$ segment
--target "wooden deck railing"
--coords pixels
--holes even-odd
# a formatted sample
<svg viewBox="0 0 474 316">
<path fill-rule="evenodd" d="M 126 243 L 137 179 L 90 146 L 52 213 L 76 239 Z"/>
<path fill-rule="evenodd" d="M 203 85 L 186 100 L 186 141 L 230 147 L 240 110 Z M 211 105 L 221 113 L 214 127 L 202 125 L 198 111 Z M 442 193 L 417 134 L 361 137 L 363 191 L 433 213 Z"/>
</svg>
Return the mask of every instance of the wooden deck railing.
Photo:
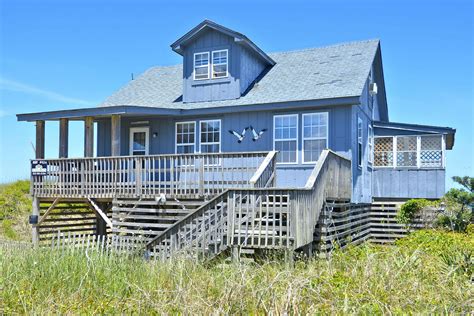
<svg viewBox="0 0 474 316">
<path fill-rule="evenodd" d="M 263 161 L 268 152 L 248 152 L 244 153 L 189 154 L 177 155 L 153 155 L 68 159 L 47 159 L 47 170 L 46 175 L 38 176 L 32 176 L 32 194 L 37 197 L 96 198 L 131 197 L 152 197 L 162 194 L 170 196 L 193 197 L 212 196 L 220 193 L 229 188 L 244 188 L 254 186 L 249 181 Z"/>
<path fill-rule="evenodd" d="M 326 149 L 321 155 L 304 188 L 292 188 L 284 189 L 261 186 L 252 188 L 232 189 L 227 190 L 168 229 L 147 244 L 147 249 L 153 252 L 157 252 L 159 257 L 168 258 L 178 251 L 197 249 L 201 249 L 200 253 L 214 255 L 229 246 L 256 248 L 287 248 L 294 249 L 307 245 L 313 241 L 313 234 L 319 218 L 320 213 L 326 198 L 335 198 L 350 199 L 351 193 L 351 160 Z M 270 173 L 262 170 L 262 172 L 257 172 L 254 183 L 272 183 L 267 180 L 258 180 L 262 175 Z M 271 165 L 269 158 L 267 165 Z M 267 175 L 264 179 L 271 179 Z"/>
</svg>

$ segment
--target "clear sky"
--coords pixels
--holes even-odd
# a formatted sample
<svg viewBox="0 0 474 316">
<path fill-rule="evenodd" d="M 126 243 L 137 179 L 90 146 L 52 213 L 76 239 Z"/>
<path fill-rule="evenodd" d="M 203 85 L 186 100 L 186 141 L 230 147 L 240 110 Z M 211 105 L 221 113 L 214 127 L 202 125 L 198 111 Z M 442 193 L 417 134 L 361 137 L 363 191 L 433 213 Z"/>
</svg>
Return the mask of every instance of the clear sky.
<svg viewBox="0 0 474 316">
<path fill-rule="evenodd" d="M 473 44 L 473 0 L 425 1 L 256 1 L 110 1 L 44 0 L 40 1 L 0 0 L 0 182 L 29 177 L 29 159 L 33 157 L 34 123 L 17 122 L 14 114 L 94 106 L 128 81 L 131 73 L 139 74 L 151 66 L 178 64 L 182 59 L 168 47 L 175 40 L 204 19 L 209 19 L 245 34 L 265 51 L 270 52 L 314 47 L 341 42 L 377 38 L 381 39 L 390 121 L 454 127 L 457 131 L 454 150 L 447 153 L 447 175 L 474 175 Z M 82 122 L 71 123 L 69 157 L 80 157 L 83 153 Z M 46 122 L 46 158 L 58 156 L 58 124 Z"/>
</svg>

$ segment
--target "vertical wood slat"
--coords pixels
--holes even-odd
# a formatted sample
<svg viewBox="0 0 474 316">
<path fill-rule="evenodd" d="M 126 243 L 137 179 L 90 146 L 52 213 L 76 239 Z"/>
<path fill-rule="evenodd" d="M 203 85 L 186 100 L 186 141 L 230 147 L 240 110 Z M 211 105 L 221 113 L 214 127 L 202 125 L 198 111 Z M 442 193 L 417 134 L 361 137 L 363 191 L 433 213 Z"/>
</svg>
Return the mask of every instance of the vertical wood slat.
<svg viewBox="0 0 474 316">
<path fill-rule="evenodd" d="M 43 120 L 40 120 L 36 121 L 36 132 L 35 153 L 35 158 L 38 159 L 43 159 L 45 156 L 45 121 Z"/>
<path fill-rule="evenodd" d="M 66 118 L 61 118 L 59 122 L 59 158 L 67 158 L 68 156 L 68 144 L 69 124 L 69 120 Z"/>
</svg>

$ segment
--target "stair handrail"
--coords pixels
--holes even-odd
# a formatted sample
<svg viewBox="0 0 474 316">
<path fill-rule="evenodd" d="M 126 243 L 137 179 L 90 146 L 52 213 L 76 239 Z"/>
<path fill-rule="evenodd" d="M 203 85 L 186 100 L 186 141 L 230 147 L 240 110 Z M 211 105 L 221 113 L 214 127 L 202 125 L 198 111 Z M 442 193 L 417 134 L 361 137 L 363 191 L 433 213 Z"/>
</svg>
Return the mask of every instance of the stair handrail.
<svg viewBox="0 0 474 316">
<path fill-rule="evenodd" d="M 351 178 L 351 159 L 326 148 L 321 154 L 303 189 L 293 191 L 293 201 L 294 205 L 291 212 L 291 233 L 295 240 L 295 249 L 307 245 L 313 241 L 314 230 L 318 222 L 320 213 L 325 201 L 327 197 L 351 199 Z"/>
<path fill-rule="evenodd" d="M 200 216 L 202 216 L 205 212 L 209 210 L 209 208 L 217 202 L 224 199 L 228 194 L 229 190 L 230 189 L 226 189 L 226 190 L 219 194 L 196 209 L 166 229 L 161 233 L 147 243 L 145 247 L 146 250 L 151 250 L 152 248 L 171 236 L 178 231 L 179 231 L 180 227 L 186 224 Z"/>
<path fill-rule="evenodd" d="M 265 158 L 249 181 L 250 185 L 255 188 L 256 187 L 267 187 L 271 184 L 274 184 L 275 179 L 276 175 L 276 163 L 277 151 L 270 151 Z"/>
</svg>

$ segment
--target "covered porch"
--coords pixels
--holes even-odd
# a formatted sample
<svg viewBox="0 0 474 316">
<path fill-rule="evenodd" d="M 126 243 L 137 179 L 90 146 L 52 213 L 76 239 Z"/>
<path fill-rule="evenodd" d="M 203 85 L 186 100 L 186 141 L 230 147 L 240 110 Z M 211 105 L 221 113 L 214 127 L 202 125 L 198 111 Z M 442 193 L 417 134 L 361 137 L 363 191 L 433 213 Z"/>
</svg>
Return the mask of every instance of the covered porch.
<svg viewBox="0 0 474 316">
<path fill-rule="evenodd" d="M 374 138 L 372 159 L 373 163 L 373 198 L 378 199 L 398 199 L 419 198 L 436 199 L 441 197 L 445 192 L 446 152 L 454 147 L 455 129 L 447 127 L 441 127 L 413 124 L 386 122 L 374 122 Z"/>
</svg>

